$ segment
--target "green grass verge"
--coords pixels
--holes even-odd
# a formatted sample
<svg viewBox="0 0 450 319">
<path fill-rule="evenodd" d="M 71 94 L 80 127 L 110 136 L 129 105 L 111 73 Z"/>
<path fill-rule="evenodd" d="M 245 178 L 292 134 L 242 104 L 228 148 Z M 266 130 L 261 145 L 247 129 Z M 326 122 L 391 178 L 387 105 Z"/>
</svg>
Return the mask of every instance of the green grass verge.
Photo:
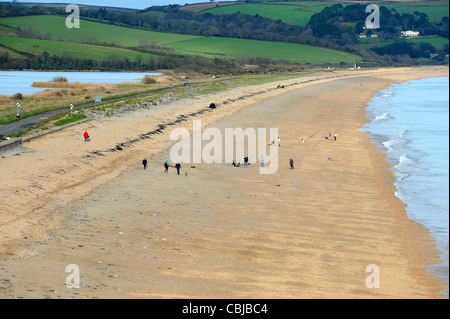
<svg viewBox="0 0 450 319">
<path fill-rule="evenodd" d="M 62 119 L 54 123 L 52 124 L 56 126 L 61 126 L 67 124 L 81 120 L 86 118 L 87 117 L 81 114 L 72 114 L 72 116 L 68 115 L 67 114 L 67 118 Z"/>
</svg>

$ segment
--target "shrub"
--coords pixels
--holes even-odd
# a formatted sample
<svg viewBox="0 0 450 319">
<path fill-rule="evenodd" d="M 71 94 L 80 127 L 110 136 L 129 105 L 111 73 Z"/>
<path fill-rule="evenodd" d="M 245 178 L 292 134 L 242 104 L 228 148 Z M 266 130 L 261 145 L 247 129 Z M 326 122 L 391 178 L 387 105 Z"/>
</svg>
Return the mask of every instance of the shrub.
<svg viewBox="0 0 450 319">
<path fill-rule="evenodd" d="M 150 84 L 157 83 L 157 82 L 154 78 L 147 76 L 145 76 L 142 80 L 143 83 L 146 84 Z"/>
<path fill-rule="evenodd" d="M 11 97 L 15 100 L 22 100 L 24 97 L 22 93 L 17 93 L 15 94 Z"/>
<path fill-rule="evenodd" d="M 55 76 L 54 78 L 53 76 L 52 82 L 68 82 L 68 79 L 66 77 L 60 76 Z"/>
</svg>

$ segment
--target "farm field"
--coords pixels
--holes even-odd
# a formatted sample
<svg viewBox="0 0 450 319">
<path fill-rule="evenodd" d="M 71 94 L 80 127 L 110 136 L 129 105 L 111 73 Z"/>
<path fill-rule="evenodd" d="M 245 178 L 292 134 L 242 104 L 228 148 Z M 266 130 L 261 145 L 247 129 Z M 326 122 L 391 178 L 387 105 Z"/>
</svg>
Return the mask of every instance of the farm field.
<svg viewBox="0 0 450 319">
<path fill-rule="evenodd" d="M 328 49 L 303 45 L 252 40 L 208 37 L 210 38 L 199 38 L 191 40 L 181 41 L 173 44 L 173 48 L 178 52 L 208 56 L 229 56 L 233 57 L 246 56 L 260 56 L 269 57 L 276 60 L 285 60 L 290 62 L 305 63 L 333 63 L 358 61 L 362 59 L 356 55 Z"/>
<path fill-rule="evenodd" d="M 428 43 L 432 45 L 437 49 L 443 49 L 446 44 L 448 45 L 449 44 L 449 40 L 445 38 L 441 37 L 422 37 L 420 38 L 408 38 L 402 39 L 402 40 L 413 43 L 418 43 L 423 42 Z M 393 41 L 389 41 L 383 40 L 379 38 L 369 38 L 365 39 L 359 39 L 359 43 L 374 46 L 387 45 L 395 42 Z"/>
<path fill-rule="evenodd" d="M 250 15 L 254 15 L 259 14 L 260 16 L 276 20 L 281 20 L 282 22 L 298 26 L 304 26 L 309 22 L 310 18 L 314 13 L 322 11 L 326 6 L 330 6 L 337 3 L 317 1 L 318 2 L 279 2 L 257 3 L 251 3 L 231 5 L 208 9 L 204 11 L 215 14 L 231 14 L 239 12 Z M 378 3 L 379 6 L 384 6 L 390 9 L 395 9 L 399 14 L 408 13 L 412 14 L 416 11 L 426 13 L 431 21 L 440 21 L 445 16 L 449 15 L 449 1 L 433 1 L 431 2 L 409 2 L 387 3 Z M 340 3 L 345 6 L 351 3 Z"/>
<path fill-rule="evenodd" d="M 52 55 L 56 55 L 60 56 L 65 55 L 69 55 L 73 57 L 80 58 L 98 60 L 105 60 L 113 56 L 123 58 L 127 57 L 130 61 L 136 61 L 137 56 L 141 56 L 144 60 L 150 57 L 158 58 L 155 56 L 150 54 L 118 48 L 108 47 L 77 43 L 58 41 L 42 40 L 12 37 L 0 37 L 0 44 L 18 51 L 36 54 L 47 52 Z"/>
<path fill-rule="evenodd" d="M 390 9 L 394 9 L 401 14 L 405 13 L 414 14 L 415 11 L 422 12 L 428 15 L 429 19 L 432 21 L 441 21 L 442 17 L 449 16 L 449 1 L 433 1 L 431 2 L 415 2 L 393 3 L 387 3 L 382 5 Z"/>
<path fill-rule="evenodd" d="M 7 48 L 0 46 L 0 54 L 7 53 L 14 59 L 26 59 L 26 57 L 11 50 Z"/>
<path fill-rule="evenodd" d="M 444 48 L 444 46 L 449 44 L 449 40 L 445 38 L 439 37 L 432 37 L 428 38 L 419 38 L 407 39 L 406 41 L 415 43 L 424 42 L 429 43 L 435 47 L 435 48 L 440 49 Z"/>
<path fill-rule="evenodd" d="M 323 48 L 286 43 L 214 37 L 204 37 L 180 35 L 140 30 L 87 21 L 81 21 L 81 29 L 75 29 L 57 28 L 56 25 L 65 23 L 65 19 L 61 17 L 49 16 L 32 16 L 0 19 L 0 23 L 15 27 L 19 26 L 23 29 L 34 26 L 32 30 L 54 40 L 38 40 L 13 37 L 0 37 L 0 43 L 16 50 L 36 54 L 46 51 L 51 54 L 60 55 L 70 53 L 73 57 L 89 58 L 102 60 L 114 55 L 121 57 L 127 57 L 133 61 L 140 55 L 144 59 L 153 55 L 119 48 L 100 46 L 64 41 L 53 41 L 62 37 L 80 42 L 87 39 L 100 39 L 105 42 L 126 44 L 132 46 L 137 46 L 143 37 L 162 45 L 167 45 L 173 48 L 175 53 L 198 55 L 212 58 L 227 56 L 235 57 L 244 56 L 263 56 L 278 60 L 285 60 L 290 62 L 307 63 L 329 63 L 350 62 L 361 59 L 359 56 Z M 75 32 L 71 35 L 66 35 L 67 30 Z"/>
<path fill-rule="evenodd" d="M 239 12 L 244 14 L 253 15 L 257 14 L 263 17 L 275 20 L 280 20 L 285 23 L 298 26 L 306 26 L 313 14 L 321 11 L 327 6 L 316 3 L 317 4 L 309 6 L 297 5 L 288 5 L 266 4 L 250 4 L 242 4 L 223 6 L 206 10 L 205 12 L 216 14 L 233 14 Z"/>
<path fill-rule="evenodd" d="M 216 7 L 232 5 L 236 4 L 238 1 L 223 1 L 219 2 L 207 2 L 192 4 L 187 4 L 183 6 L 180 7 L 181 10 L 184 10 L 198 12 L 210 9 Z M 243 2 L 239 2 L 240 3 L 245 3 Z"/>
<path fill-rule="evenodd" d="M 36 32 L 42 36 L 47 36 L 52 40 L 60 40 L 78 42 L 95 40 L 108 43 L 116 43 L 122 46 L 127 46 L 134 47 L 138 46 L 141 39 L 147 39 L 149 43 L 155 42 L 159 45 L 167 45 L 179 41 L 196 38 L 196 36 L 178 34 L 164 33 L 128 28 L 83 20 L 80 21 L 80 28 L 67 29 L 65 23 L 66 19 L 65 17 L 45 15 L 43 16 L 32 16 L 8 18 L 4 18 L 0 19 L 0 23 L 15 28 L 19 28 L 22 30 L 28 30 Z"/>
</svg>

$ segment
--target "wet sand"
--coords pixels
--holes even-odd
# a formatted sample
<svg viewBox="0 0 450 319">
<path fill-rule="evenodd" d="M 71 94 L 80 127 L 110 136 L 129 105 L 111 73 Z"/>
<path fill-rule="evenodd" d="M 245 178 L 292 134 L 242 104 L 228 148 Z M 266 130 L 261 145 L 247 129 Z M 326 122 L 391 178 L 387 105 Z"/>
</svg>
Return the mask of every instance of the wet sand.
<svg viewBox="0 0 450 319">
<path fill-rule="evenodd" d="M 284 82 L 286 89 L 273 89 L 278 83 L 236 89 L 211 96 L 175 102 L 155 108 L 84 123 L 23 144 L 36 152 L 0 159 L 1 216 L 0 227 L 0 298 L 367 298 L 438 298 L 446 286 L 427 270 L 427 265 L 439 262 L 438 253 L 427 229 L 407 217 L 404 205 L 394 194 L 393 177 L 383 156 L 359 129 L 366 121 L 365 105 L 376 92 L 395 82 L 426 77 L 448 75 L 448 68 L 428 67 L 413 69 L 326 72 L 320 75 L 311 75 Z M 178 127 L 192 128 L 192 119 L 202 120 L 203 127 L 228 128 L 278 128 L 280 139 L 278 172 L 271 175 L 259 174 L 258 165 L 237 168 L 229 164 L 183 164 L 180 177 L 172 167 L 166 175 L 162 165 L 173 143 L 169 138 L 171 130 Z M 80 267 L 81 286 L 78 290 L 65 287 L 66 268 L 71 263 Z M 380 288 L 366 288 L 366 266 L 376 264 L 380 271 Z M 93 140 L 86 144 L 81 136 L 86 128 Z M 337 141 L 326 140 L 323 136 L 339 131 Z M 142 158 L 149 160 L 149 169 L 142 170 Z M 220 107 L 213 110 L 206 108 L 212 100 Z M 294 158 L 295 169 L 289 169 L 289 158 Z"/>
</svg>

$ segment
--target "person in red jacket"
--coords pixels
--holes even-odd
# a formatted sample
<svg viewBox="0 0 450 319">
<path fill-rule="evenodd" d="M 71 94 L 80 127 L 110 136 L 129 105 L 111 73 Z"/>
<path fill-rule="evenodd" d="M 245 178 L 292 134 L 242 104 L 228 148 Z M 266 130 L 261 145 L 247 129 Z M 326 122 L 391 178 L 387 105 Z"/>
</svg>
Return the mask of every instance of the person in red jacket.
<svg viewBox="0 0 450 319">
<path fill-rule="evenodd" d="M 83 136 L 84 136 L 85 141 L 90 141 L 90 137 L 87 131 L 85 131 Z"/>
</svg>

